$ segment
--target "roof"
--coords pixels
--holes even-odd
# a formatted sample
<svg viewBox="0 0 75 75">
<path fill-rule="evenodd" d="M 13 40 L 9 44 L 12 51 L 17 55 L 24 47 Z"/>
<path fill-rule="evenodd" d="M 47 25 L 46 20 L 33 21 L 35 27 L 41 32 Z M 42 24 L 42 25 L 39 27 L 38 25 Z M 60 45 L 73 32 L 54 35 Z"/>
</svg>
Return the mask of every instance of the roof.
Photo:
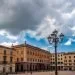
<svg viewBox="0 0 75 75">
<path fill-rule="evenodd" d="M 12 47 L 8 47 L 1 45 L 0 44 L 0 48 L 10 49 L 11 51 L 11 49 L 16 50 Z"/>
<path fill-rule="evenodd" d="M 36 50 L 42 51 L 47 53 L 51 53 L 49 51 L 42 49 L 38 47 L 33 46 L 28 44 L 19 44 L 21 45 L 16 45 L 14 46 L 15 48 L 24 47 L 32 48 Z"/>
<path fill-rule="evenodd" d="M 0 48 L 4 48 L 11 49 L 10 47 L 5 47 L 7 46 L 0 45 Z"/>
<path fill-rule="evenodd" d="M 64 55 L 75 54 L 75 52 L 66 52 L 68 53 L 64 53 Z"/>
<path fill-rule="evenodd" d="M 32 48 L 36 50 L 46 52 L 44 53 L 49 53 L 50 55 L 50 52 L 46 50 L 42 49 L 38 47 L 33 46 L 28 44 L 26 44 L 26 47 Z"/>
</svg>

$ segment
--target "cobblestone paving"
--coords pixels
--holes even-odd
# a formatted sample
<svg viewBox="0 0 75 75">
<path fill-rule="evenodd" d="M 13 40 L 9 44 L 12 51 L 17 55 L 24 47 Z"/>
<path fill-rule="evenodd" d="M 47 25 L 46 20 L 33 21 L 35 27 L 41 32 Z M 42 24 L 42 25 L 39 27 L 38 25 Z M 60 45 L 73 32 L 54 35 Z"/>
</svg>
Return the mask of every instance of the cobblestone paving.
<svg viewBox="0 0 75 75">
<path fill-rule="evenodd" d="M 53 71 L 51 72 L 37 72 L 29 73 L 25 73 L 13 74 L 8 74 L 11 75 L 56 75 L 54 73 L 56 72 Z M 75 71 L 60 71 L 59 70 L 58 75 L 75 75 Z"/>
</svg>

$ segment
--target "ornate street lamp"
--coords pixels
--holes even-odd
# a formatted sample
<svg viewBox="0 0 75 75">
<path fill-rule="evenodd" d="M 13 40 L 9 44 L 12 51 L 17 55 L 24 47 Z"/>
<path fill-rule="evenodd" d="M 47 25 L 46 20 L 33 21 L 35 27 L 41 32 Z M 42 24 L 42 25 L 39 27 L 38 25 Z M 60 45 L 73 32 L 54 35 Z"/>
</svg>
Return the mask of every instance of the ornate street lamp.
<svg viewBox="0 0 75 75">
<path fill-rule="evenodd" d="M 62 33 L 60 34 L 59 35 L 57 30 L 54 30 L 52 34 L 50 34 L 48 38 L 49 44 L 53 44 L 55 49 L 55 75 L 58 75 L 57 70 L 57 46 L 59 42 L 60 44 L 63 40 L 64 35 Z"/>
</svg>

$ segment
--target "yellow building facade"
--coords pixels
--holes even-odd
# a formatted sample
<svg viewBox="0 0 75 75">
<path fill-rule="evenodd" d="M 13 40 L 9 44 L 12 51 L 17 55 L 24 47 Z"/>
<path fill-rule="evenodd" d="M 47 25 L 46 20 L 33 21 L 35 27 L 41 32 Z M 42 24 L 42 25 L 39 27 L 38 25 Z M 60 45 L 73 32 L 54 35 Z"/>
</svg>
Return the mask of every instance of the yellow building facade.
<svg viewBox="0 0 75 75">
<path fill-rule="evenodd" d="M 49 70 L 55 70 L 55 55 L 54 53 L 50 53 L 49 51 L 44 50 L 37 47 L 32 46 L 28 44 L 22 44 L 20 45 L 12 46 L 11 48 L 3 46 L 0 46 L 0 72 L 18 72 L 33 71 L 39 71 L 46 70 L 44 71 Z M 58 70 L 68 70 L 72 71 L 70 70 L 75 70 L 75 52 L 71 52 L 67 53 L 58 53 L 57 56 L 57 66 Z"/>
<path fill-rule="evenodd" d="M 25 44 L 21 45 L 14 46 L 14 50 L 15 48 L 17 55 L 16 53 L 17 57 L 16 55 L 17 59 L 16 57 L 17 60 L 16 65 L 16 71 L 20 72 L 21 71 L 29 71 L 34 70 L 32 71 L 39 70 L 49 70 L 50 68 L 50 56 L 51 54 L 47 51 L 44 50 L 37 47 L 35 47 L 27 44 L 23 45 Z"/>
<path fill-rule="evenodd" d="M 72 52 L 68 53 L 64 53 L 64 70 L 75 70 L 75 52 L 70 53 Z"/>
<path fill-rule="evenodd" d="M 0 46 L 0 73 L 3 72 L 15 72 L 15 60 L 16 62 L 15 55 L 15 50 L 14 49 L 3 46 Z"/>
<path fill-rule="evenodd" d="M 58 53 L 57 56 L 57 66 L 58 70 L 64 70 L 75 71 L 75 52 L 71 52 L 67 53 Z M 53 52 L 51 55 L 51 70 L 55 70 L 55 54 Z"/>
<path fill-rule="evenodd" d="M 57 66 L 58 70 L 63 70 L 64 64 L 63 65 L 64 57 L 63 58 L 64 54 L 62 53 L 58 53 L 57 56 Z M 51 67 L 50 65 L 51 69 L 51 70 L 55 70 L 55 54 L 53 53 L 51 53 L 51 65 L 50 63 Z"/>
</svg>

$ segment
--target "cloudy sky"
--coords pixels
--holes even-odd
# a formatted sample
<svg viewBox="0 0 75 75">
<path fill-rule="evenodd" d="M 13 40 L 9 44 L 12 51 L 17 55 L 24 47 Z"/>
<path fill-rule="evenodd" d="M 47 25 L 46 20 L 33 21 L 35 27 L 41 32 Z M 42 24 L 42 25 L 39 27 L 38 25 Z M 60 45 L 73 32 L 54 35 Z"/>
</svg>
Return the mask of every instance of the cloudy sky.
<svg viewBox="0 0 75 75">
<path fill-rule="evenodd" d="M 41 48 L 50 50 L 52 52 L 54 51 L 53 46 L 48 44 L 47 38 L 50 33 L 51 35 L 51 32 L 55 29 L 56 29 L 60 32 L 61 32 L 65 35 L 64 40 L 64 42 L 58 46 L 58 51 L 64 51 L 62 52 L 67 51 L 75 51 L 75 46 L 74 48 L 75 42 L 75 20 L 74 22 L 75 18 L 75 1 L 73 0 L 0 0 L 0 44 L 2 45 L 11 46 L 13 42 L 13 45 L 21 44 L 25 41 L 29 44 L 36 46 Z"/>
</svg>

